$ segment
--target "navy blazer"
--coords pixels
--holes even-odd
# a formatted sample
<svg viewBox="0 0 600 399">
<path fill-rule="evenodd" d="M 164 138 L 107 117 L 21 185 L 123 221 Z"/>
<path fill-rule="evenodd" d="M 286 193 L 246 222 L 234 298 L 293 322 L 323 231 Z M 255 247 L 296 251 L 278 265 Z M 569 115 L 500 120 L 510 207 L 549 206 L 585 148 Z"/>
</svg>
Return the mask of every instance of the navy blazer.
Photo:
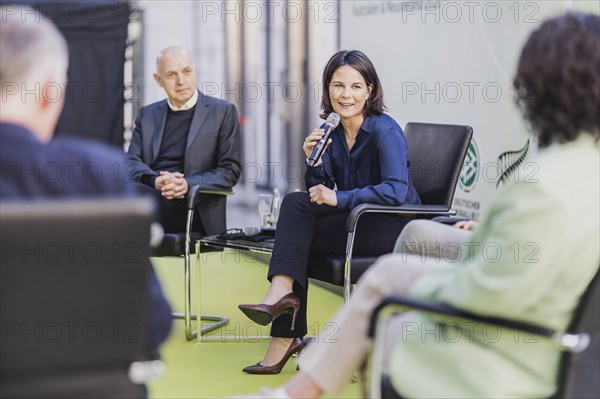
<svg viewBox="0 0 600 399">
<path fill-rule="evenodd" d="M 235 106 L 228 102 L 204 95 L 200 91 L 187 137 L 183 173 L 190 188 L 195 185 L 210 186 L 229 189 L 236 184 L 241 174 L 240 147 L 240 129 Z M 154 171 L 149 167 L 158 156 L 163 137 L 168 110 L 166 99 L 141 108 L 136 118 L 128 154 L 128 171 L 133 181 L 140 182 L 143 175 L 157 176 L 160 171 Z M 198 206 L 198 212 L 207 234 L 218 234 L 226 229 L 225 211 L 226 201 L 225 196 L 214 196 Z"/>
<path fill-rule="evenodd" d="M 86 140 L 69 138 L 58 138 L 46 145 L 42 143 L 27 129 L 18 125 L 0 122 L 0 201 L 19 200 L 35 200 L 69 198 L 99 198 L 133 196 L 137 194 L 137 185 L 127 182 L 125 171 L 125 160 L 122 153 L 106 145 Z M 159 346 L 168 336 L 171 325 L 171 309 L 162 292 L 160 285 L 153 268 L 149 262 L 151 269 L 149 283 L 148 325 L 146 335 L 146 349 L 152 354 Z"/>
</svg>

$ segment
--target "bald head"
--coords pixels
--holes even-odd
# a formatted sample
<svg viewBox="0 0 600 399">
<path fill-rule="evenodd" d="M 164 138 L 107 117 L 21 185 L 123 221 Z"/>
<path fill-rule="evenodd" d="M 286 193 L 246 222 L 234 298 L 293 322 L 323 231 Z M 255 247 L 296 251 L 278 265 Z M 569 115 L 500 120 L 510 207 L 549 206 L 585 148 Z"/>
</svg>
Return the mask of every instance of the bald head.
<svg viewBox="0 0 600 399">
<path fill-rule="evenodd" d="M 184 48 L 172 46 L 173 47 L 168 47 L 162 50 L 158 55 L 156 59 L 156 67 L 158 72 L 162 68 L 165 62 L 174 57 L 179 58 L 185 58 L 191 63 L 193 63 L 191 54 Z"/>
<path fill-rule="evenodd" d="M 23 124 L 35 132 L 41 140 L 46 141 L 50 138 L 62 109 L 64 88 L 68 63 L 68 54 L 66 41 L 54 25 L 34 9 L 21 5 L 5 5 L 0 7 L 0 93 L 1 97 L 0 120 Z"/>
<path fill-rule="evenodd" d="M 197 89 L 195 66 L 191 54 L 183 48 L 177 47 L 168 47 L 160 52 L 156 60 L 156 73 L 153 75 L 156 81 L 165 91 L 171 103 L 177 107 L 180 107 L 188 101 L 194 94 Z"/>
</svg>

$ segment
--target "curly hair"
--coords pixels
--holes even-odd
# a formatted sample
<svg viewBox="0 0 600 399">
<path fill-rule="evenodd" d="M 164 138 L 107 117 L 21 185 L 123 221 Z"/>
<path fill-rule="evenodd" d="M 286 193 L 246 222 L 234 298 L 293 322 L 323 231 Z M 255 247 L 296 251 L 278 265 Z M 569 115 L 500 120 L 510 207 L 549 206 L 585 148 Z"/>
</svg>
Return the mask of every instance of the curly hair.
<svg viewBox="0 0 600 399">
<path fill-rule="evenodd" d="M 364 116 L 382 114 L 385 109 L 383 98 L 383 91 L 375 68 L 370 60 L 363 52 L 356 50 L 342 50 L 333 55 L 328 62 L 323 73 L 323 93 L 321 105 L 322 113 L 319 115 L 324 119 L 333 111 L 329 91 L 329 87 L 334 72 L 341 66 L 349 65 L 358 71 L 362 76 L 368 86 L 372 86 L 372 90 L 363 112 Z"/>
<path fill-rule="evenodd" d="M 519 101 L 525 116 L 530 122 L 539 140 L 540 147 L 546 147 L 554 142 L 563 143 L 574 140 L 583 132 L 591 133 L 598 140 L 600 129 L 600 44 L 600 16 L 581 13 L 569 13 L 562 16 L 546 21 L 530 36 L 522 50 L 514 83 L 519 95 Z"/>
</svg>

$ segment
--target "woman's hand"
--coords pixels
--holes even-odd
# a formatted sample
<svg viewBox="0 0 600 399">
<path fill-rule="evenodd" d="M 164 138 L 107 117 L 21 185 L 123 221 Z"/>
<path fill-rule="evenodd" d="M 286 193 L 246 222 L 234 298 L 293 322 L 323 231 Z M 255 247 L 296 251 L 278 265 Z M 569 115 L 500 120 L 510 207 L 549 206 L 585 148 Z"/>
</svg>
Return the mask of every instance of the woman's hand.
<svg viewBox="0 0 600 399">
<path fill-rule="evenodd" d="M 311 201 L 319 205 L 323 205 L 323 204 L 335 207 L 337 204 L 337 197 L 335 191 L 321 184 L 319 184 L 308 189 Z"/>
<path fill-rule="evenodd" d="M 307 159 L 309 158 L 314 148 L 319 140 L 323 137 L 325 132 L 324 129 L 314 129 L 311 133 L 305 140 L 303 144 L 303 149 Z M 317 163 L 313 166 L 319 166 L 322 162 L 322 158 L 317 161 Z M 332 142 L 331 137 L 328 141 L 327 146 Z"/>
</svg>

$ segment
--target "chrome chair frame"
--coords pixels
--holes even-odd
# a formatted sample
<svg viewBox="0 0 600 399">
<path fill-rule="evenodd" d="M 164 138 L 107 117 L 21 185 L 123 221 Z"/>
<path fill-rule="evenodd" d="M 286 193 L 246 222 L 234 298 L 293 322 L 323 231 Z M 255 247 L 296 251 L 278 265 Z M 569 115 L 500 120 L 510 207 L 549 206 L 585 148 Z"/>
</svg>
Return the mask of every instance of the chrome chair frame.
<svg viewBox="0 0 600 399">
<path fill-rule="evenodd" d="M 593 350 L 598 350 L 598 324 L 597 303 L 600 290 L 600 273 L 597 273 L 582 296 L 569 327 L 566 332 L 558 331 L 533 323 L 483 315 L 469 312 L 444 304 L 407 296 L 391 296 L 384 299 L 372 312 L 369 325 L 368 334 L 375 342 L 372 354 L 370 380 L 368 398 L 382 398 L 382 382 L 390 379 L 383 374 L 384 367 L 383 363 L 385 347 L 384 342 L 385 326 L 389 318 L 401 311 L 413 310 L 435 315 L 442 315 L 446 318 L 486 324 L 520 333 L 526 333 L 532 337 L 536 337 L 549 343 L 562 352 L 557 380 L 557 391 L 551 398 L 578 396 L 584 392 L 573 392 L 573 381 L 569 381 L 569 369 L 572 364 L 572 357 L 583 352 L 589 347 Z M 591 332 L 583 331 L 580 324 L 590 311 L 595 312 L 596 324 Z M 388 386 L 386 390 L 393 396 L 400 396 L 395 391 Z M 596 378 L 597 374 L 592 371 L 588 377 Z M 367 376 L 363 375 L 362 381 L 368 381 Z M 597 397 L 598 392 L 594 392 L 591 397 Z M 592 305 L 596 305 L 595 311 Z"/>
<path fill-rule="evenodd" d="M 346 221 L 347 240 L 345 253 L 344 274 L 344 301 L 348 302 L 352 289 L 352 255 L 356 231 L 359 218 L 366 213 L 374 213 L 404 215 L 425 216 L 429 217 L 440 216 L 454 216 L 457 212 L 450 209 L 460 173 L 473 133 L 472 127 L 464 125 L 451 125 L 411 122 L 406 125 L 405 132 L 409 145 L 409 159 L 414 158 L 414 152 L 422 149 L 415 150 L 411 143 L 419 143 L 419 131 L 425 132 L 434 131 L 438 135 L 443 132 L 451 132 L 457 135 L 457 157 L 454 161 L 450 181 L 451 186 L 445 194 L 443 204 L 431 204 L 390 206 L 371 204 L 361 204 L 352 210 Z M 413 176 L 415 186 L 419 192 L 418 183 Z M 419 191 L 420 197 L 425 194 Z"/>
<path fill-rule="evenodd" d="M 188 341 L 192 340 L 198 336 L 198 331 L 202 335 L 224 326 L 228 324 L 230 318 L 220 315 L 200 314 L 192 313 L 191 260 L 191 246 L 195 245 L 196 256 L 200 255 L 196 243 L 192 243 L 192 227 L 195 207 L 199 203 L 201 195 L 230 195 L 234 192 L 230 189 L 225 189 L 214 187 L 200 186 L 198 185 L 191 188 L 187 196 L 187 215 L 185 235 L 184 262 L 184 312 L 172 312 L 173 317 L 184 320 L 185 336 Z M 202 321 L 212 321 L 212 323 L 196 330 L 192 330 L 192 320 L 198 320 L 197 324 L 199 327 Z M 198 277 L 198 294 L 199 294 L 200 275 Z M 197 305 L 200 306 L 200 298 L 198 298 Z"/>
</svg>

